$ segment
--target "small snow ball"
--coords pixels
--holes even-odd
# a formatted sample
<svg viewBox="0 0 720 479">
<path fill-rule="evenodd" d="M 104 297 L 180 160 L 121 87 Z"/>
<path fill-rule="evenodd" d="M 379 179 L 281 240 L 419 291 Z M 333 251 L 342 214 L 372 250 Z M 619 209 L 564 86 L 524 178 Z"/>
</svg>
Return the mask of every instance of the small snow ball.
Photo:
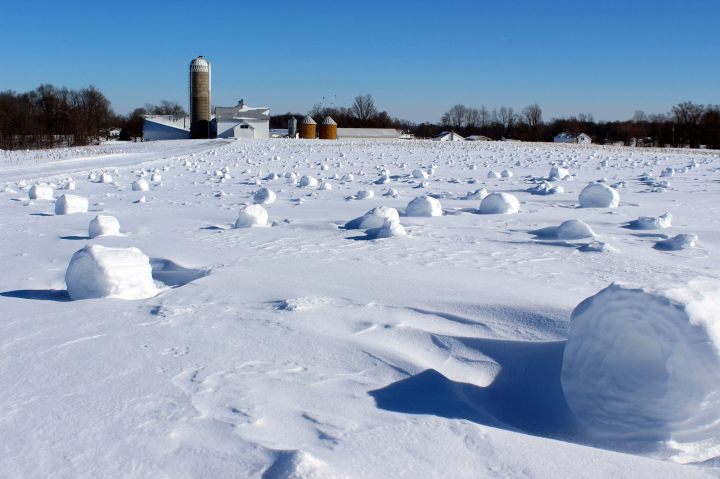
<svg viewBox="0 0 720 479">
<path fill-rule="evenodd" d="M 98 245 L 85 246 L 74 254 L 71 259 L 65 275 L 65 280 L 69 296 L 73 300 L 108 297 L 130 300 L 148 298 L 157 294 L 158 290 L 153 282 L 151 265 L 148 257 L 136 248 L 111 248 Z"/>
<path fill-rule="evenodd" d="M 553 166 L 550 171 L 548 178 L 551 180 L 561 180 L 565 178 L 570 176 L 569 170 L 565 168 L 557 166 Z"/>
<path fill-rule="evenodd" d="M 395 208 L 382 206 L 379 206 L 370 210 L 362 216 L 354 219 L 345 224 L 345 229 L 363 229 L 378 228 L 382 226 L 386 220 L 396 221 L 399 222 L 399 216 L 398 212 Z"/>
<path fill-rule="evenodd" d="M 80 213 L 84 213 L 88 211 L 88 202 L 87 198 L 75 195 L 63 194 L 55 203 L 55 215 L 62 215 Z"/>
<path fill-rule="evenodd" d="M 133 182 L 131 186 L 133 191 L 148 191 L 149 189 L 149 185 L 148 181 L 142 178 L 139 179 Z"/>
<path fill-rule="evenodd" d="M 716 280 L 698 279 L 676 287 L 652 289 L 613 284 L 579 304 L 573 311 L 562 363 L 561 384 L 569 407 L 589 435 L 608 441 L 636 441 L 654 447 L 661 441 L 672 444 L 675 450 L 685 451 L 686 457 L 675 457 L 679 462 L 702 461 L 715 456 L 720 445 L 720 343 L 720 323 L 717 313 L 720 309 L 720 283 Z"/>
<path fill-rule="evenodd" d="M 427 217 L 442 216 L 442 209 L 440 201 L 434 198 L 427 196 L 418 197 L 410 201 L 406 208 L 405 216 L 418 217 Z"/>
<path fill-rule="evenodd" d="M 416 179 L 428 179 L 429 176 L 427 172 L 419 169 L 415 169 L 412 173 L 412 177 Z"/>
<path fill-rule="evenodd" d="M 661 229 L 667 228 L 671 227 L 672 217 L 671 213 L 668 212 L 658 217 L 652 217 L 642 216 L 633 222 L 631 222 L 631 225 L 638 229 L 644 230 Z"/>
<path fill-rule="evenodd" d="M 237 228 L 244 228 L 262 226 L 266 226 L 268 221 L 268 213 L 265 208 L 258 204 L 244 206 L 240 211 L 234 227 Z"/>
<path fill-rule="evenodd" d="M 661 241 L 659 241 L 655 244 L 655 248 L 659 250 L 674 251 L 693 248 L 698 239 L 697 234 L 679 234 L 675 236 Z"/>
<path fill-rule="evenodd" d="M 47 185 L 34 185 L 28 190 L 28 195 L 29 199 L 49 200 L 53 200 L 53 188 Z"/>
<path fill-rule="evenodd" d="M 318 181 L 315 177 L 307 176 L 302 176 L 299 182 L 299 186 L 302 187 L 314 187 L 318 185 Z"/>
<path fill-rule="evenodd" d="M 120 234 L 120 227 L 119 222 L 116 217 L 108 215 L 97 215 L 90 223 L 88 229 L 88 234 L 91 239 L 99 236 L 116 236 Z"/>
<path fill-rule="evenodd" d="M 497 179 L 501 178 L 501 174 L 495 171 L 490 171 L 487 176 L 487 178 L 492 179 Z"/>
<path fill-rule="evenodd" d="M 276 199 L 276 195 L 273 191 L 266 187 L 261 187 L 253 196 L 253 202 L 257 204 L 270 204 L 274 203 Z"/>
<path fill-rule="evenodd" d="M 465 199 L 468 200 L 481 200 L 488 196 L 488 191 L 484 188 L 480 188 L 482 189 L 477 189 L 473 192 L 470 192 L 465 195 Z"/>
<path fill-rule="evenodd" d="M 113 180 L 112 176 L 108 173 L 107 172 L 103 172 L 100 176 L 98 181 L 101 183 L 111 183 Z"/>
<path fill-rule="evenodd" d="M 377 239 L 388 238 L 398 236 L 406 236 L 407 233 L 404 227 L 400 224 L 399 220 L 389 218 L 384 220 L 382 226 L 370 229 L 366 232 L 369 239 Z"/>
<path fill-rule="evenodd" d="M 559 239 L 563 239 L 570 240 L 586 238 L 595 236 L 594 232 L 587 224 L 580 220 L 567 220 L 558 226 L 556 233 L 556 237 Z"/>
<path fill-rule="evenodd" d="M 354 198 L 360 200 L 373 198 L 374 196 L 374 191 L 370 190 L 359 190 L 354 196 Z"/>
<path fill-rule="evenodd" d="M 496 192 L 490 194 L 483 199 L 480 204 L 479 213 L 484 214 L 513 214 L 518 213 L 520 205 L 518 200 L 513 194 Z"/>
<path fill-rule="evenodd" d="M 614 189 L 602 183 L 594 183 L 586 186 L 580 193 L 579 198 L 580 206 L 586 208 L 615 208 L 619 205 L 620 197 L 618 192 Z"/>
<path fill-rule="evenodd" d="M 510 178 L 514 176 L 512 171 L 508 170 L 503 170 L 501 173 L 501 177 L 504 178 Z"/>
</svg>

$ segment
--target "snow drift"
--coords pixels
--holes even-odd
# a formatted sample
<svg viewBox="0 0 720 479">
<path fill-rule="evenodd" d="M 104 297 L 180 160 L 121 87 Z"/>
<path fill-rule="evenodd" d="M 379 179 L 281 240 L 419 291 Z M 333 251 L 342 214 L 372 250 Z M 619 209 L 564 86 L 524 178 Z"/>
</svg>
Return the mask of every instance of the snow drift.
<svg viewBox="0 0 720 479">
<path fill-rule="evenodd" d="M 152 279 L 152 271 L 149 258 L 136 248 L 111 248 L 98 245 L 87 246 L 73 254 L 65 275 L 65 280 L 69 296 L 73 300 L 108 297 L 131 300 L 149 298 L 159 293 Z"/>
<path fill-rule="evenodd" d="M 659 441 L 671 442 L 675 449 L 684 451 L 675 459 L 682 462 L 705 460 L 720 454 L 720 319 L 720 284 L 717 280 L 699 279 L 678 287 L 659 289 L 644 289 L 614 284 L 582 302 L 572 313 L 569 335 L 563 358 L 561 381 L 568 405 L 589 435 L 607 441 L 634 441 L 651 446 Z"/>
</svg>

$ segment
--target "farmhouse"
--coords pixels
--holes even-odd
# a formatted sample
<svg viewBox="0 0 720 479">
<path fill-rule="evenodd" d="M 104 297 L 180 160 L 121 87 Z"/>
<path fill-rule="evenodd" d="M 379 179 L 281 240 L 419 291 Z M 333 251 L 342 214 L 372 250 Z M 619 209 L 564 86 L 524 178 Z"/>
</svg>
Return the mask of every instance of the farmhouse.
<svg viewBox="0 0 720 479">
<path fill-rule="evenodd" d="M 587 144 L 591 144 L 592 141 L 591 137 L 584 133 L 580 133 L 579 135 L 575 136 L 565 132 L 562 132 L 554 137 L 553 141 L 556 143 L 566 143 Z"/>
<path fill-rule="evenodd" d="M 244 100 L 240 100 L 237 106 L 233 107 L 215 107 L 215 119 L 217 126 L 217 138 L 269 138 L 269 130 L 270 110 L 266 107 L 250 107 L 244 104 Z"/>
</svg>

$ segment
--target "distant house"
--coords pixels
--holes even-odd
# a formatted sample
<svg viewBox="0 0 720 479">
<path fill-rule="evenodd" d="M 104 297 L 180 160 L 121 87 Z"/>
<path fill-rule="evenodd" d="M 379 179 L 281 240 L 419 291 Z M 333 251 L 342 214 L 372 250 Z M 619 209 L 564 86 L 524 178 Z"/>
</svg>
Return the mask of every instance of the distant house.
<svg viewBox="0 0 720 479">
<path fill-rule="evenodd" d="M 566 143 L 587 144 L 591 144 L 592 141 L 591 137 L 584 133 L 580 133 L 579 135 L 575 136 L 565 132 L 562 132 L 554 137 L 553 141 L 556 143 Z"/>
<path fill-rule="evenodd" d="M 396 129 L 370 128 L 338 128 L 337 133 L 338 139 L 377 140 L 397 140 L 401 138 L 402 132 Z"/>
<path fill-rule="evenodd" d="M 438 141 L 464 141 L 465 138 L 453 131 L 444 131 L 439 134 L 432 139 Z"/>
<path fill-rule="evenodd" d="M 472 135 L 465 138 L 466 141 L 492 141 L 490 137 L 479 135 Z"/>
<path fill-rule="evenodd" d="M 255 108 L 245 105 L 242 99 L 236 107 L 215 107 L 215 119 L 217 126 L 217 138 L 269 138 L 269 128 L 270 112 L 268 107 L 257 107 Z"/>
<path fill-rule="evenodd" d="M 590 136 L 584 133 L 580 133 L 576 138 L 576 143 L 581 144 L 591 144 L 592 140 Z"/>
<path fill-rule="evenodd" d="M 190 139 L 190 122 L 188 116 L 162 115 L 143 115 L 143 138 L 146 141 L 163 140 Z"/>
</svg>

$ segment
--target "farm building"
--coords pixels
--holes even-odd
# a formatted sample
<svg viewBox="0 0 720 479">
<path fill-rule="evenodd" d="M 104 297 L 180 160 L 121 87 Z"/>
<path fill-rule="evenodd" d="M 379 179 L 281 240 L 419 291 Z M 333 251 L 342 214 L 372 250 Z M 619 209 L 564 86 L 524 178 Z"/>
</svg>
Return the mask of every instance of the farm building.
<svg viewBox="0 0 720 479">
<path fill-rule="evenodd" d="M 163 140 L 190 139 L 190 120 L 188 116 L 160 115 L 143 115 L 144 122 L 143 127 L 143 138 L 146 141 Z"/>
<path fill-rule="evenodd" d="M 236 107 L 215 107 L 215 119 L 217 126 L 217 137 L 222 138 L 269 138 L 269 130 L 270 110 L 266 107 L 258 107 L 256 108 L 245 105 L 242 99 Z"/>
<path fill-rule="evenodd" d="M 492 139 L 486 136 L 480 135 L 472 135 L 467 137 L 466 136 L 466 141 L 492 141 Z"/>
<path fill-rule="evenodd" d="M 453 131 L 444 131 L 439 134 L 432 139 L 438 141 L 464 141 L 465 138 Z"/>
<path fill-rule="evenodd" d="M 580 133 L 579 135 L 575 136 L 565 132 L 562 132 L 554 137 L 553 141 L 556 143 L 566 143 L 587 144 L 591 144 L 592 141 L 591 137 L 584 133 Z"/>
</svg>

